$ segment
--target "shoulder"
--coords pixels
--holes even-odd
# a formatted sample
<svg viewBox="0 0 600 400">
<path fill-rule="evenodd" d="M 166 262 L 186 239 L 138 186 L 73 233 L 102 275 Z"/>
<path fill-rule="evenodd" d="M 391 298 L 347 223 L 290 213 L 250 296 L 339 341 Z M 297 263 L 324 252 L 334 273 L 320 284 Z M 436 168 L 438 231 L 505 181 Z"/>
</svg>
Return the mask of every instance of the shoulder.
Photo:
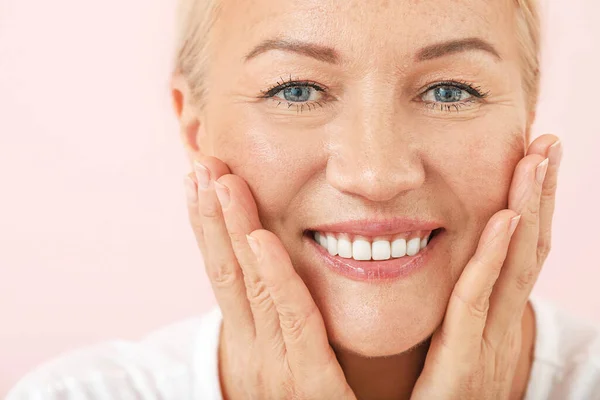
<svg viewBox="0 0 600 400">
<path fill-rule="evenodd" d="M 600 326 L 573 316 L 549 302 L 533 296 L 531 300 L 536 317 L 536 342 L 534 352 L 534 360 L 530 377 L 529 390 L 527 399 L 559 399 L 563 400 L 574 399 L 600 399 Z"/>
<path fill-rule="evenodd" d="M 221 316 L 219 310 L 215 309 L 201 317 L 191 318 L 165 327 L 148 335 L 139 341 L 112 341 L 67 353 L 40 366 L 21 379 L 8 395 L 7 400 L 53 399 L 74 398 L 83 400 L 102 398 L 147 398 L 180 399 L 196 398 L 199 393 L 205 396 L 199 398 L 216 398 L 214 392 L 218 387 L 217 353 Z"/>
</svg>

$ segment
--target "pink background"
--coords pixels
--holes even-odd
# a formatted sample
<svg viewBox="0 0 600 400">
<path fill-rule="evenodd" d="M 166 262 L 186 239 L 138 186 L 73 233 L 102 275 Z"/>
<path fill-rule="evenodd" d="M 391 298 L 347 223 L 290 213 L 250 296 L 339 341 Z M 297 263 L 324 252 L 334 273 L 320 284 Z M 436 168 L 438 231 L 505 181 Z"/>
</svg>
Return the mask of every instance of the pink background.
<svg viewBox="0 0 600 400">
<path fill-rule="evenodd" d="M 27 370 L 43 360 L 68 349 L 117 336 L 133 339 L 159 326 L 204 311 L 214 303 L 185 214 L 182 178 L 186 169 L 175 120 L 171 110 L 168 85 L 174 28 L 174 1 L 110 0 L 94 2 L 74 0 L 0 0 L 0 397 Z M 551 1 L 547 11 L 545 74 L 535 133 L 556 133 L 564 139 L 565 155 L 560 179 L 553 249 L 535 291 L 577 315 L 600 322 L 600 264 L 595 257 L 600 223 L 600 158 L 595 152 L 600 146 L 598 118 L 600 94 L 597 78 L 600 67 L 600 4 L 593 0 Z"/>
</svg>

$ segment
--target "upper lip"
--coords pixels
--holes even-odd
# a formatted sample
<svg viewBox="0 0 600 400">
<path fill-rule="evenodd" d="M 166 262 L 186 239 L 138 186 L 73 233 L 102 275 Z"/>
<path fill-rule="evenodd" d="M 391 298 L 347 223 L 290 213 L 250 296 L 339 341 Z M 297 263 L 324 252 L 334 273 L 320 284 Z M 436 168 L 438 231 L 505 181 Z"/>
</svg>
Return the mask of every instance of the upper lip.
<svg viewBox="0 0 600 400">
<path fill-rule="evenodd" d="M 352 220 L 320 225 L 309 228 L 309 230 L 317 232 L 342 233 L 364 236 L 379 236 L 391 235 L 408 232 L 421 231 L 432 231 L 442 227 L 440 222 L 428 219 L 418 219 L 406 217 L 396 217 L 387 219 L 368 219 Z"/>
</svg>

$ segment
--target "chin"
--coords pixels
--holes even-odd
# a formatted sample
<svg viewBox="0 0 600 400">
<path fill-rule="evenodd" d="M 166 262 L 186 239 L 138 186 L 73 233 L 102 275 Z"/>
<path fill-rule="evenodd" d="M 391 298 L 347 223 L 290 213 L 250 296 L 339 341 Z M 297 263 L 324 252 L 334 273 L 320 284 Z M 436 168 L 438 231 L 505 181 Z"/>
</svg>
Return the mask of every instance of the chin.
<svg viewBox="0 0 600 400">
<path fill-rule="evenodd" d="M 359 305 L 357 300 L 339 302 L 334 299 L 319 299 L 318 304 L 323 316 L 330 343 L 336 351 L 343 351 L 370 358 L 377 357 L 387 357 L 407 352 L 418 346 L 429 339 L 442 322 L 446 306 L 441 301 L 436 304 L 423 304 L 418 298 L 415 302 L 399 296 L 398 302 L 382 304 L 365 304 Z"/>
</svg>

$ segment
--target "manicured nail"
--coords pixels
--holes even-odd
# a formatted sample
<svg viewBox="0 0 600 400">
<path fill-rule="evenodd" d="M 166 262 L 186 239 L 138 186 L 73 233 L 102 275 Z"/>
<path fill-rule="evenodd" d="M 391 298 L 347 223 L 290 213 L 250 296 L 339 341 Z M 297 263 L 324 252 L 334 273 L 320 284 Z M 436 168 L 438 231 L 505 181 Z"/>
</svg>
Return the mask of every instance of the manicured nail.
<svg viewBox="0 0 600 400">
<path fill-rule="evenodd" d="M 260 243 L 254 238 L 249 235 L 246 235 L 248 243 L 251 249 L 255 255 L 258 260 L 260 257 Z"/>
<path fill-rule="evenodd" d="M 550 164 L 554 166 L 558 166 L 562 160 L 563 150 L 562 144 L 560 140 L 556 142 L 549 148 L 548 157 L 550 160 Z"/>
<path fill-rule="evenodd" d="M 509 237 L 512 237 L 518 225 L 521 218 L 521 214 L 517 216 L 512 218 L 510 223 L 509 230 Z"/>
<path fill-rule="evenodd" d="M 548 167 L 549 161 L 549 159 L 547 158 L 539 164 L 536 168 L 536 179 L 538 183 L 538 184 L 542 185 L 544 181 Z"/>
<path fill-rule="evenodd" d="M 210 172 L 205 166 L 200 163 L 196 161 L 194 163 L 194 167 L 196 175 L 200 188 L 205 190 L 209 187 L 210 179 Z"/>
<path fill-rule="evenodd" d="M 197 188 L 195 183 L 189 176 L 185 176 L 184 183 L 186 195 L 188 202 L 192 204 L 197 202 L 198 200 L 198 195 Z"/>
<path fill-rule="evenodd" d="M 222 208 L 224 209 L 229 205 L 230 201 L 230 193 L 228 188 L 222 184 L 217 181 L 214 182 L 215 191 Z"/>
</svg>

